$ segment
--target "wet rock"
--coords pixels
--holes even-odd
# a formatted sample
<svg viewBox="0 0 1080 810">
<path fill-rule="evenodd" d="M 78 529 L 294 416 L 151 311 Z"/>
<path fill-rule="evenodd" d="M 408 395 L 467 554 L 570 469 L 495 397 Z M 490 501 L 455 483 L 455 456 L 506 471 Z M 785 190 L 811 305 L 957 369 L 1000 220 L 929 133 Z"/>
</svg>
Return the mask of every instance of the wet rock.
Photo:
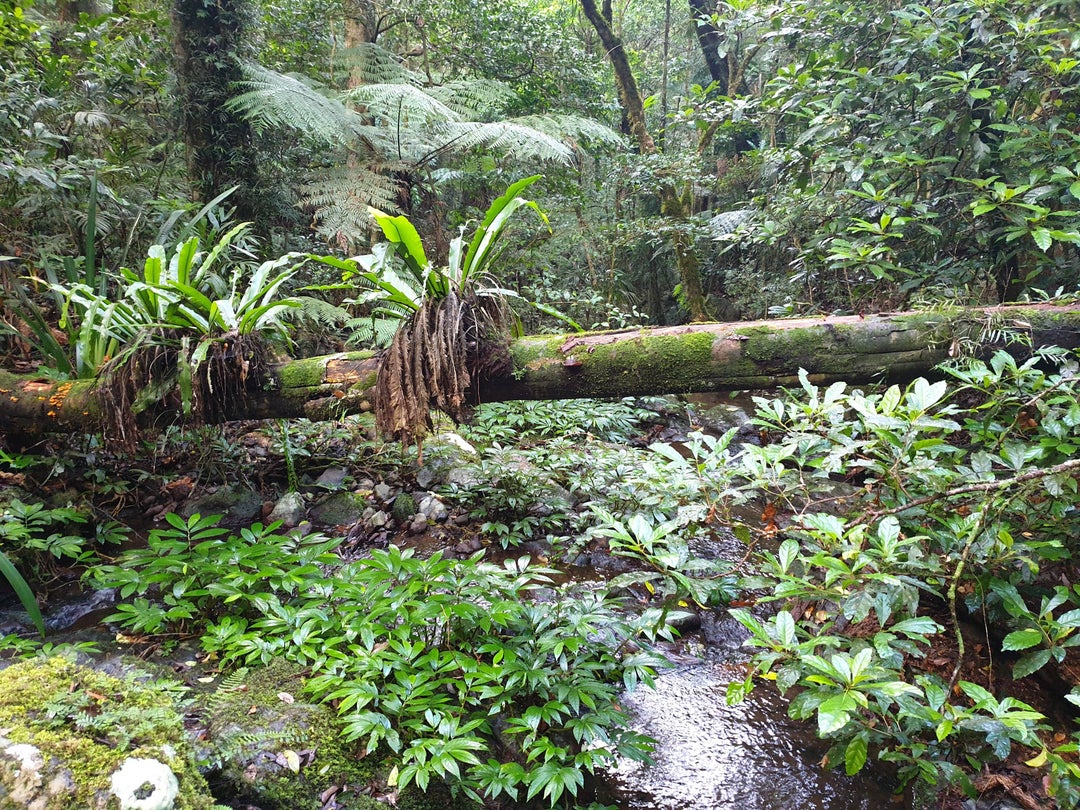
<svg viewBox="0 0 1080 810">
<path fill-rule="evenodd" d="M 190 810 L 210 810 L 217 806 L 195 764 L 195 758 L 170 692 L 141 685 L 129 679 L 118 679 L 59 658 L 20 662 L 5 669 L 0 684 L 0 770 L 0 806 L 38 810 L 117 807 L 123 810 L 169 810 L 181 806 Z M 92 718 L 99 716 L 109 719 L 96 725 Z"/>
<path fill-rule="evenodd" d="M 479 538 L 475 537 L 471 537 L 463 540 L 456 544 L 453 550 L 456 555 L 463 558 L 471 555 L 483 548 L 483 544 Z"/>
<path fill-rule="evenodd" d="M 189 498 L 179 510 L 183 517 L 188 518 L 195 514 L 203 515 L 224 514 L 223 523 L 231 525 L 249 524 L 261 513 L 262 497 L 257 493 L 239 486 L 224 485 L 211 492 Z"/>
<path fill-rule="evenodd" d="M 39 748 L 27 743 L 15 743 L 0 735 L 0 797 L 6 799 L 5 805 L 13 807 L 61 807 L 67 804 L 75 792 L 75 785 L 71 771 L 64 767 L 62 762 L 50 757 L 47 761 Z"/>
<path fill-rule="evenodd" d="M 209 764 L 208 780 L 217 794 L 235 807 L 255 806 L 262 810 L 319 810 L 325 806 L 352 810 L 385 808 L 363 793 L 374 777 L 375 757 L 363 758 L 362 749 L 344 741 L 336 714 L 331 707 L 304 702 L 301 668 L 284 662 L 272 662 L 268 667 L 240 671 L 212 693 L 201 698 L 202 706 L 195 711 L 204 720 L 202 754 Z M 332 803 L 322 797 L 332 797 Z"/>
<path fill-rule="evenodd" d="M 446 520 L 449 513 L 447 507 L 437 496 L 430 495 L 419 502 L 419 512 L 426 518 L 434 522 L 442 522 Z"/>
<path fill-rule="evenodd" d="M 323 498 L 309 510 L 309 516 L 315 522 L 325 525 L 352 525 L 358 521 L 368 505 L 366 499 L 363 495 L 351 492 L 337 492 Z"/>
<path fill-rule="evenodd" d="M 348 470 L 342 467 L 329 467 L 321 473 L 315 481 L 313 485 L 333 490 L 341 487 L 348 474 Z"/>
<path fill-rule="evenodd" d="M 479 461 L 479 455 L 475 448 L 458 434 L 453 432 L 445 432 L 426 440 L 424 446 L 424 466 L 419 468 L 416 473 L 416 480 L 419 487 L 426 489 L 446 483 L 457 483 L 462 486 L 460 474 L 454 475 L 463 467 Z"/>
<path fill-rule="evenodd" d="M 267 518 L 268 522 L 282 521 L 284 528 L 292 528 L 300 524 L 306 513 L 306 506 L 302 495 L 298 492 L 287 492 L 276 503 Z"/>
</svg>

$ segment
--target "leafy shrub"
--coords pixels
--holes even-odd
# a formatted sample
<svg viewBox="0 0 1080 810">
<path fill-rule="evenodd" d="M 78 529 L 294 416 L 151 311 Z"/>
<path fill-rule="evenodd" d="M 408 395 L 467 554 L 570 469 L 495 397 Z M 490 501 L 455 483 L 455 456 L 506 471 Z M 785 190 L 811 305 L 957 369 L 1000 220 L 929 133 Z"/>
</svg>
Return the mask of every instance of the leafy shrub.
<svg viewBox="0 0 1080 810">
<path fill-rule="evenodd" d="M 778 551 L 759 555 L 766 599 L 815 604 L 814 615 L 798 618 L 783 610 L 767 621 L 741 609 L 732 614 L 751 631 L 756 673 L 773 678 L 780 689 L 802 688 L 790 711 L 801 718 L 817 717 L 819 732 L 837 743 L 828 759 L 854 772 L 862 768 L 869 750 L 899 765 L 904 779 L 951 780 L 972 791 L 962 766 L 1007 757 L 1014 743 L 1043 749 L 1032 763 L 1050 768 L 1050 787 L 1058 801 L 1070 805 L 1078 799 L 1073 742 L 1050 751 L 1038 738 L 1043 716 L 1014 698 L 997 699 L 979 685 L 959 679 L 966 652 L 957 614 L 965 608 L 1005 627 L 1002 651 L 1019 653 L 1012 676 L 1024 678 L 1052 662 L 1063 662 L 1068 649 L 1080 643 L 1080 593 L 1057 578 L 1070 576 L 1080 514 L 1074 449 L 1080 442 L 1080 385 L 1075 354 L 1045 349 L 1021 363 L 1002 350 L 987 361 L 967 360 L 948 369 L 959 385 L 922 380 L 869 395 L 837 383 L 823 391 L 803 378 L 801 395 L 758 401 L 757 421 L 772 440 L 762 447 L 746 446 L 736 458 L 740 486 L 794 512 Z M 945 606 L 958 659 L 949 678 L 924 672 L 918 663 L 931 639 L 947 630 L 928 615 L 935 603 Z M 841 478 L 848 484 L 840 516 L 818 511 Z M 729 699 L 740 700 L 755 682 L 750 678 L 729 688 Z"/>
<path fill-rule="evenodd" d="M 121 605 L 111 619 L 130 629 L 152 632 L 203 623 L 202 648 L 226 661 L 248 664 L 283 658 L 311 668 L 310 690 L 338 706 L 348 738 L 365 740 L 369 751 L 389 749 L 398 761 L 397 784 L 424 787 L 439 777 L 472 798 L 539 799 L 551 807 L 583 791 L 586 776 L 619 755 L 646 760 L 652 742 L 626 728 L 626 717 L 615 701 L 620 691 L 650 680 L 664 659 L 648 650 L 648 640 L 670 634 L 658 610 L 627 618 L 604 593 L 558 591 L 550 602 L 529 599 L 530 592 L 547 583 L 547 569 L 530 567 L 528 558 L 507 561 L 502 567 L 480 561 L 479 555 L 459 563 L 436 554 L 425 560 L 394 547 L 346 565 L 338 565 L 331 550 L 339 542 L 313 534 L 299 540 L 274 534 L 277 525 L 251 527 L 234 536 L 217 526 L 217 518 L 168 516 L 169 528 L 153 531 L 146 549 L 126 552 L 116 565 L 98 568 L 91 576 L 97 586 L 116 587 L 135 602 Z"/>
</svg>

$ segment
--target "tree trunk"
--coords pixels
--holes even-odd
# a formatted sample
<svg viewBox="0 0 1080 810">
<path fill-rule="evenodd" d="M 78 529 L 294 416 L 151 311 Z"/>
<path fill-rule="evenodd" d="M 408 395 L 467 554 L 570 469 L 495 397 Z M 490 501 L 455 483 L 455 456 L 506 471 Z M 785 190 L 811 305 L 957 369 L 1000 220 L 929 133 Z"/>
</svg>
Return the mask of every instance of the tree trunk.
<svg viewBox="0 0 1080 810">
<path fill-rule="evenodd" d="M 603 13 L 597 8 L 595 0 L 580 0 L 584 13 L 597 32 L 614 72 L 618 95 L 631 133 L 637 144 L 639 152 L 643 154 L 652 154 L 657 151 L 655 143 L 645 124 L 644 105 L 625 50 L 622 41 L 611 28 L 610 3 L 605 4 Z"/>
<path fill-rule="evenodd" d="M 605 3 L 601 12 L 594 0 L 581 0 L 584 13 L 597 32 L 614 72 L 619 99 L 627 124 L 641 154 L 656 154 L 658 150 L 645 122 L 644 105 L 622 42 L 611 28 L 610 3 Z M 707 310 L 700 277 L 700 269 L 692 238 L 677 226 L 673 231 L 672 245 L 680 278 L 679 302 L 688 312 L 692 321 L 699 322 L 708 319 Z M 662 212 L 682 223 L 688 213 L 679 191 L 672 181 L 664 181 L 659 191 Z"/>
<path fill-rule="evenodd" d="M 711 17 L 716 7 L 715 3 L 711 4 L 706 0 L 688 0 L 692 18 L 701 51 L 713 81 L 717 83 L 718 95 L 728 95 L 728 70 L 727 59 L 720 56 L 719 49 L 724 42 L 722 34 L 711 21 Z"/>
<path fill-rule="evenodd" d="M 1080 309 L 1046 306 L 957 309 L 946 311 L 697 325 L 573 335 L 530 336 L 512 342 L 513 370 L 471 392 L 474 401 L 608 397 L 764 388 L 797 384 L 799 369 L 805 369 L 814 383 L 902 380 L 927 373 L 949 357 L 951 346 L 978 346 L 982 335 L 1007 328 L 1030 335 L 1034 346 L 1080 347 Z M 342 415 L 370 410 L 379 361 L 369 353 L 359 352 L 289 361 L 277 367 L 270 387 L 232 405 L 228 418 L 288 418 L 333 419 Z M 56 382 L 0 371 L 0 432 L 27 433 L 98 430 L 102 423 L 102 404 L 91 381 Z M 165 423 L 172 414 L 155 414 L 155 424 Z"/>
<path fill-rule="evenodd" d="M 199 200 L 208 201 L 232 186 L 238 187 L 227 203 L 237 208 L 237 219 L 263 224 L 268 217 L 257 191 L 257 156 L 253 147 L 253 134 L 249 123 L 225 105 L 234 94 L 233 84 L 241 79 L 242 42 L 249 11 L 246 0 L 174 0 L 172 12 L 174 35 L 173 45 L 181 127 L 186 148 L 189 178 Z"/>
</svg>

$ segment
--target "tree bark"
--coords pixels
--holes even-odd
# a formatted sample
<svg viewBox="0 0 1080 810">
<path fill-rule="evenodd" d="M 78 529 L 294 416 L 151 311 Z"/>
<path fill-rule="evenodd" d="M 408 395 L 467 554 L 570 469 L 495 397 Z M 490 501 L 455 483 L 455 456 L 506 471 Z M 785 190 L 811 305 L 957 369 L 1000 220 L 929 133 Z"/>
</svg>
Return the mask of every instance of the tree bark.
<svg viewBox="0 0 1080 810">
<path fill-rule="evenodd" d="M 907 379 L 927 374 L 957 346 L 979 347 L 982 335 L 1007 328 L 1027 334 L 1034 345 L 1080 346 L 1080 308 L 1045 306 L 978 308 L 876 315 L 694 325 L 571 335 L 529 336 L 512 342 L 513 370 L 471 391 L 473 401 L 631 396 L 766 388 L 797 384 L 800 368 L 818 385 L 840 380 L 852 383 Z M 232 404 L 227 418 L 292 418 L 329 419 L 370 410 L 380 361 L 370 353 L 358 352 L 288 361 L 278 366 L 268 387 Z M 0 371 L 0 433 L 35 433 L 65 431 L 93 432 L 102 426 L 102 404 L 91 381 L 53 382 L 37 377 Z M 178 414 L 155 414 L 157 424 L 180 418 Z"/>
<path fill-rule="evenodd" d="M 208 201 L 232 186 L 238 187 L 227 203 L 236 207 L 236 219 L 256 222 L 257 226 L 264 225 L 269 216 L 257 190 L 258 170 L 251 126 L 242 116 L 228 107 L 227 102 L 234 94 L 233 84 L 242 78 L 241 64 L 247 20 L 251 13 L 246 0 L 174 0 L 172 10 L 174 37 L 173 44 L 180 122 L 186 149 L 189 179 L 199 200 Z"/>
<path fill-rule="evenodd" d="M 639 153 L 646 155 L 657 154 L 657 146 L 646 125 L 643 101 L 622 42 L 612 29 L 610 2 L 605 3 L 602 10 L 597 8 L 595 0 L 581 0 L 583 11 L 595 29 L 614 71 L 616 85 L 623 112 L 630 131 L 635 140 Z M 672 245 L 680 278 L 679 302 L 688 312 L 693 322 L 707 321 L 708 314 L 700 276 L 700 267 L 691 237 L 677 226 L 673 230 Z M 662 211 L 680 223 L 684 222 L 687 214 L 685 203 L 674 183 L 669 180 L 663 181 L 659 190 Z"/>
<path fill-rule="evenodd" d="M 727 59 L 720 56 L 719 49 L 724 40 L 722 34 L 711 21 L 711 16 L 715 9 L 715 3 L 711 4 L 706 0 L 688 0 L 692 18 L 701 52 L 712 79 L 716 83 L 719 95 L 728 95 L 728 70 Z"/>
</svg>

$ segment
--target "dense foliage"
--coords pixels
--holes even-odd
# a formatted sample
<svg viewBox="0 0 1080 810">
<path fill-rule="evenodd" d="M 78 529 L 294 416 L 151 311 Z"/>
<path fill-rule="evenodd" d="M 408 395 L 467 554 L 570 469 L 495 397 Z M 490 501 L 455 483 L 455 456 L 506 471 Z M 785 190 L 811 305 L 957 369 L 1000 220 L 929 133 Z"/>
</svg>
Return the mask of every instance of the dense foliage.
<svg viewBox="0 0 1080 810">
<path fill-rule="evenodd" d="M 951 364 L 944 379 L 863 392 L 839 384 L 758 400 L 753 430 L 647 445 L 665 426 L 634 402 L 484 406 L 460 432 L 476 446 L 438 493 L 495 553 L 526 546 L 570 563 L 601 551 L 626 565 L 605 584 L 554 587 L 554 572 L 523 555 L 498 563 L 388 546 L 351 558 L 344 538 L 280 533 L 278 525 L 223 529 L 214 517 L 177 516 L 184 477 L 157 486 L 170 497 L 145 545 L 113 553 L 125 532 L 90 508 L 33 493 L 71 474 L 113 513 L 135 506 L 156 469 L 113 480 L 100 462 L 153 467 L 185 442 L 208 479 L 250 475 L 223 436 L 149 441 L 138 427 L 164 410 L 220 421 L 262 378 L 274 352 L 389 346 L 376 407 L 384 434 L 412 442 L 439 423 L 430 407 L 464 419 L 475 380 L 509 367 L 504 344 L 511 330 L 620 327 L 648 323 L 1003 301 L 1076 293 L 1080 259 L 1080 12 L 1067 0 L 799 0 L 613 4 L 516 0 L 492 7 L 456 2 L 219 0 L 15 0 L 0 25 L 0 366 L 97 381 L 110 419 L 105 438 L 47 461 L 0 445 L 0 572 L 41 632 L 46 628 L 34 595 L 74 565 L 123 597 L 110 621 L 135 634 L 195 633 L 207 658 L 230 668 L 283 658 L 309 669 L 311 694 L 339 709 L 344 736 L 391 765 L 399 786 L 446 780 L 468 798 L 556 807 L 591 800 L 591 776 L 619 755 L 646 759 L 650 742 L 628 729 L 617 694 L 652 678 L 673 621 L 741 599 L 731 613 L 749 632 L 754 674 L 729 690 L 736 701 L 765 679 L 792 693 L 791 711 L 836 744 L 827 759 L 855 774 L 873 757 L 895 764 L 904 779 L 978 792 L 980 767 L 1018 755 L 1046 775 L 1046 800 L 1073 807 L 1080 799 L 1079 739 L 1052 729 L 1046 713 L 995 687 L 994 668 L 1006 659 L 1015 682 L 1066 668 L 1080 637 L 1080 586 L 1075 585 L 1080 419 L 1075 355 L 1048 348 L 1034 350 L 994 322 L 987 333 L 1012 351 Z M 327 445 L 346 446 L 350 465 L 406 467 L 409 451 L 376 450 L 350 428 L 290 426 L 273 452 L 291 495 L 301 488 L 299 470 Z M 741 567 L 700 550 L 728 529 L 749 546 Z M 5 645 L 26 654 L 54 648 L 11 635 Z M 522 207 L 539 213 L 543 228 L 511 220 Z M 978 642 L 961 628 L 973 616 L 986 628 Z"/>
</svg>

